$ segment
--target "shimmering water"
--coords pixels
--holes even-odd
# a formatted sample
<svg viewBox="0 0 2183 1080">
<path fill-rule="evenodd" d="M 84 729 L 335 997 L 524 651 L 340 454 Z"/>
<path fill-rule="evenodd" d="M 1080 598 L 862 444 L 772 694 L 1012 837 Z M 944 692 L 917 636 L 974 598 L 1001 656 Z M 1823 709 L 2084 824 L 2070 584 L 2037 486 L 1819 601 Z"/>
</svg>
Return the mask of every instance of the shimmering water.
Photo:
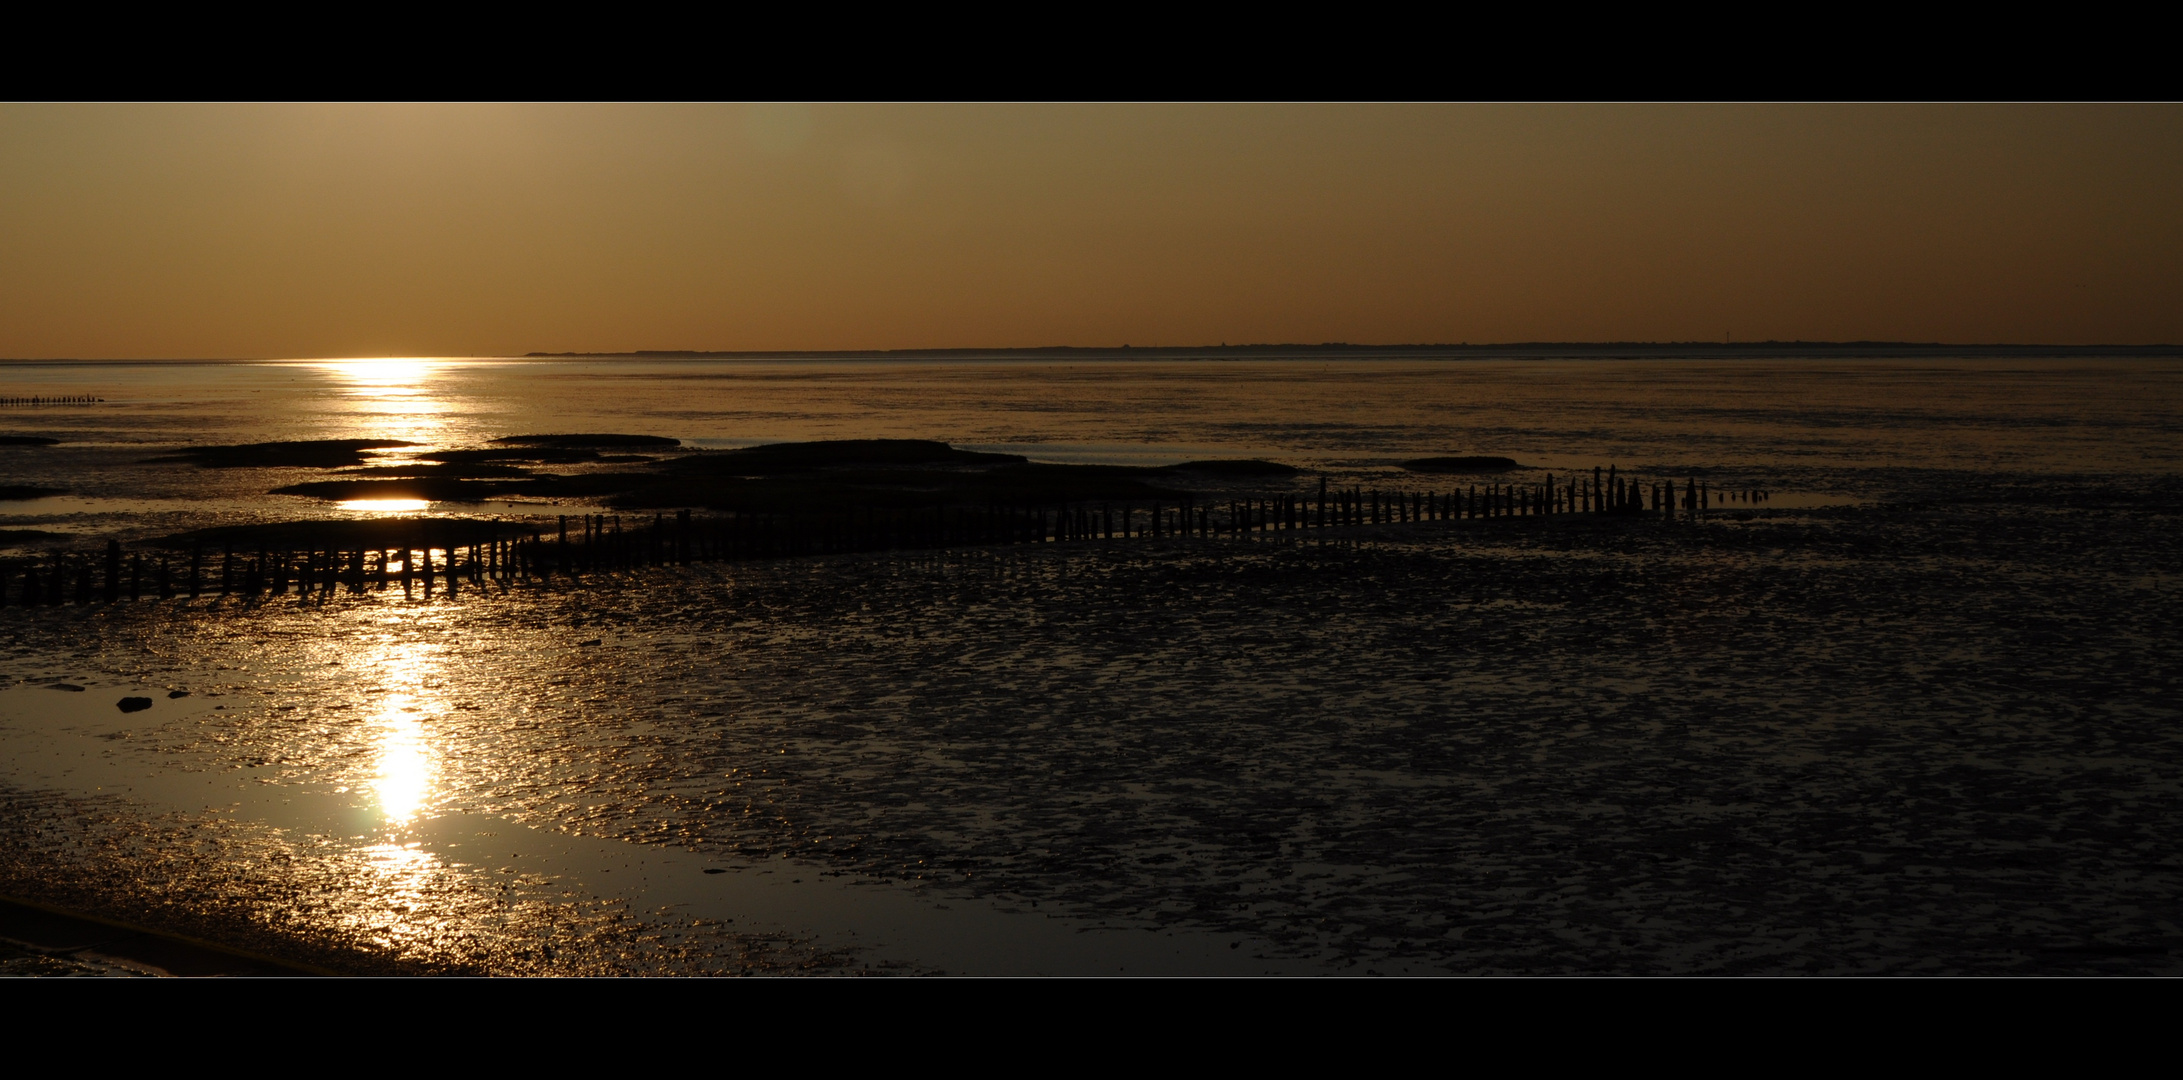
<svg viewBox="0 0 2183 1080">
<path fill-rule="evenodd" d="M 330 962 L 491 971 L 1538 971 L 2167 970 L 2183 915 L 2166 840 L 2183 821 L 2172 643 L 2183 367 L 2160 361 L 782 363 L 423 360 L 254 364 L 32 365 L 0 367 L 0 397 L 91 392 L 103 404 L 0 411 L 0 433 L 57 437 L 56 447 L 0 447 L 7 483 L 68 489 L 67 495 L 1 505 L 0 528 L 134 540 L 206 524 L 365 512 L 265 492 L 321 473 L 139 464 L 175 445 L 334 437 L 407 438 L 413 455 L 514 433 L 599 430 L 669 435 L 701 448 L 832 437 L 915 436 L 1050 460 L 1143 463 L 1258 455 L 1368 487 L 1434 486 L 1397 468 L 1410 456 L 1499 453 L 1538 470 L 1621 469 L 1778 492 L 1767 511 L 1733 510 L 1701 525 L 1523 521 L 1387 527 L 1327 538 L 1050 547 L 701 567 L 576 587 L 494 588 L 406 601 L 397 590 L 244 606 L 210 602 L 1 610 L 8 889 Z M 572 506 L 433 506 L 441 513 L 570 513 Z"/>
<path fill-rule="evenodd" d="M 19 364 L 0 367 L 0 396 L 96 394 L 104 403 L 0 411 L 0 433 L 61 437 L 56 447 L 0 447 L 9 482 L 67 488 L 68 496 L 0 507 L 0 526 L 136 534 L 238 519 L 310 516 L 330 509 L 316 501 L 264 492 L 322 475 L 314 470 L 214 470 L 138 463 L 161 449 L 193 444 L 364 437 L 411 440 L 417 447 L 384 455 L 392 462 L 507 434 L 589 430 L 665 434 L 702 448 L 848 436 L 930 438 L 1057 461 L 1155 465 L 1203 457 L 1269 457 L 1347 482 L 1421 485 L 1395 468 L 1402 459 L 1439 454 L 1500 454 L 1546 471 L 1606 466 L 1822 495 L 1884 496 L 1944 473 L 2171 473 L 2183 457 L 2183 382 L 2173 361 L 1453 361 L 1396 363 L 1340 361 L 1145 363 L 567 362 L 423 359 L 233 364 Z"/>
</svg>

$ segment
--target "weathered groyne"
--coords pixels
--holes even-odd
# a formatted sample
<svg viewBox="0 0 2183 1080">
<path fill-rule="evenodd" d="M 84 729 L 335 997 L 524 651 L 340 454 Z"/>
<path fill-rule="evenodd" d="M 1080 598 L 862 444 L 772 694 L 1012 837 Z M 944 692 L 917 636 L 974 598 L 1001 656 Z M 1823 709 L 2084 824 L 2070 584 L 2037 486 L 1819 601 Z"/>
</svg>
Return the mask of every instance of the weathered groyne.
<svg viewBox="0 0 2183 1080">
<path fill-rule="evenodd" d="M 1173 540 L 1241 540 L 1318 535 L 1383 525 L 1579 515 L 1687 521 L 1726 501 L 1764 502 L 1762 491 L 1719 492 L 1698 480 L 1636 479 L 1610 468 L 1532 483 L 1477 483 L 1445 491 L 1392 492 L 1353 487 L 1260 496 L 1113 502 L 821 506 L 803 512 L 627 515 L 612 513 L 561 515 L 550 529 L 524 521 L 432 518 L 229 527 L 125 550 L 117 540 L 98 550 L 60 550 L 0 561 L 0 607 L 206 598 L 327 597 L 336 593 L 399 588 L 408 596 L 460 595 L 463 589 L 559 581 L 573 583 L 685 564 L 974 546 Z"/>
</svg>

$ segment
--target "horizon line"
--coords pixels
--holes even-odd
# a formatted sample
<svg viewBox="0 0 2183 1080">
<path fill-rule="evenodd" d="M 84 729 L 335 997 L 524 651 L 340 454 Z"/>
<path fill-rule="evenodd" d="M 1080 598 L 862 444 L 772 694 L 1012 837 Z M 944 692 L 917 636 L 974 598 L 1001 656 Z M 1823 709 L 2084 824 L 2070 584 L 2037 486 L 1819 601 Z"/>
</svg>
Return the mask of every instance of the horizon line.
<svg viewBox="0 0 2183 1080">
<path fill-rule="evenodd" d="M 1428 356 L 1500 355 L 1551 358 L 1538 354 L 1558 351 L 1570 354 L 1696 352 L 1715 354 L 1837 351 L 1867 354 L 1893 350 L 1973 356 L 2132 356 L 2183 355 L 2183 344 L 2142 344 L 1963 343 L 1867 340 L 1831 341 L 1766 339 L 1755 341 L 1535 341 L 1484 343 L 1359 344 L 1347 342 L 1139 346 L 1090 346 L 1072 345 L 833 349 L 661 349 L 541 351 L 497 354 L 360 354 L 344 356 L 168 357 L 0 357 L 0 364 L 83 363 L 230 363 L 378 359 L 404 357 L 462 359 L 659 359 L 928 358 L 1070 354 L 1136 357 L 1237 354 L 1291 354 L 1307 356 L 1424 354 Z"/>
</svg>

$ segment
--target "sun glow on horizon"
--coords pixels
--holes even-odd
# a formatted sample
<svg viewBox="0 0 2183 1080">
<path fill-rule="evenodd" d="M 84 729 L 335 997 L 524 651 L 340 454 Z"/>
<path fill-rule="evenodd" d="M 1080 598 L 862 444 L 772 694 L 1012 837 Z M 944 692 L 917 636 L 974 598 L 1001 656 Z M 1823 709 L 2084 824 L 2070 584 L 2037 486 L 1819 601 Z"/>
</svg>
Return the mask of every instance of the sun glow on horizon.
<svg viewBox="0 0 2183 1080">
<path fill-rule="evenodd" d="M 380 399 L 405 399 L 431 394 L 434 376 L 448 364 L 444 360 L 422 357 L 382 357 L 372 358 L 312 361 L 308 365 L 330 372 L 342 384 L 344 393 L 356 397 Z"/>
<path fill-rule="evenodd" d="M 380 449 L 373 454 L 384 462 L 428 456 L 432 450 L 445 447 L 452 436 L 449 419 L 458 414 L 462 403 L 450 400 L 454 380 L 450 376 L 467 365 L 463 360 L 440 357 L 387 357 L 363 359 L 295 361 L 295 365 L 321 377 L 331 392 L 330 411 L 336 415 L 335 429 L 343 434 L 402 440 L 416 445 Z M 393 510 L 421 508 L 421 503 L 410 507 L 353 505 L 344 509 Z"/>
</svg>

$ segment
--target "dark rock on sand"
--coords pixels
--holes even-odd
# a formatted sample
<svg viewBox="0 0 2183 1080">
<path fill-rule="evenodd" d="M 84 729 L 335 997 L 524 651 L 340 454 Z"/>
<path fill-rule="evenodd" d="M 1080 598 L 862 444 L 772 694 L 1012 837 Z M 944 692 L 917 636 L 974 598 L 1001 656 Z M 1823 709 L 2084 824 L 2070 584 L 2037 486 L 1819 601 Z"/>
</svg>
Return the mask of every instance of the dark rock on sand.
<svg viewBox="0 0 2183 1080">
<path fill-rule="evenodd" d="M 343 478 L 402 479 L 489 479 L 528 478 L 533 475 L 529 470 L 511 465 L 466 460 L 448 462 L 418 462 L 400 465 L 370 466 L 342 470 L 339 476 Z"/>
<path fill-rule="evenodd" d="M 624 509 L 657 509 L 687 506 L 755 513 L 842 514 L 867 509 L 1006 504 L 1046 504 L 1095 500 L 1136 500 L 1174 497 L 1175 493 L 1151 485 L 1168 470 L 1105 466 L 1033 464 L 1020 455 L 967 451 L 933 440 L 872 439 L 773 444 L 730 451 L 696 453 L 662 463 L 653 471 L 542 478 L 556 494 L 573 485 L 620 486 L 610 503 Z"/>
<path fill-rule="evenodd" d="M 1492 456 L 1454 456 L 1414 459 L 1403 463 L 1403 468 L 1413 472 L 1430 473 L 1475 473 L 1498 472 L 1512 470 L 1521 466 L 1511 458 Z"/>
<path fill-rule="evenodd" d="M 508 446 L 565 448 L 666 448 L 680 446 L 680 440 L 658 436 L 610 433 L 578 433 L 574 434 L 544 434 L 509 436 L 491 440 L 495 445 Z"/>
<path fill-rule="evenodd" d="M 1193 473 L 1224 477 L 1282 477 L 1293 476 L 1300 472 L 1296 468 L 1275 462 L 1253 459 L 1215 459 L 1211 460 L 1192 461 L 1169 467 L 1167 471 Z"/>
<path fill-rule="evenodd" d="M 380 439 L 330 439 L 326 440 L 291 441 L 184 448 L 149 460 L 153 462 L 182 462 L 209 468 L 272 467 L 334 468 L 362 465 L 364 451 L 417 445 L 409 441 Z"/>
<path fill-rule="evenodd" d="M 837 443 L 806 443 L 688 457 L 669 463 L 652 481 L 613 497 L 612 505 L 633 510 L 691 506 L 750 513 L 851 514 L 866 509 L 1052 504 L 1107 500 L 1120 501 L 1175 498 L 1177 494 L 1151 484 L 1167 476 L 1165 470 L 1109 466 L 1029 463 L 1019 456 L 955 450 L 943 443 L 914 440 L 860 440 Z M 594 474 L 601 479 L 643 474 Z"/>
<path fill-rule="evenodd" d="M 172 690 L 167 695 L 169 699 L 178 699 L 190 696 L 190 691 L 186 690 Z"/>
<path fill-rule="evenodd" d="M 117 706 L 122 713 L 132 713 L 149 709 L 153 703 L 151 698 L 140 696 L 125 696 L 118 701 Z"/>
<path fill-rule="evenodd" d="M 597 462 L 602 458 L 596 451 L 582 448 L 524 447 L 511 446 L 476 449 L 464 449 L 439 452 L 433 455 L 436 460 L 453 465 L 459 465 L 492 462 L 521 462 L 537 464 L 580 464 Z"/>
<path fill-rule="evenodd" d="M 59 444 L 60 439 L 38 436 L 0 435 L 0 446 L 47 446 Z"/>
<path fill-rule="evenodd" d="M 1026 462 L 1023 456 L 959 450 L 942 441 L 891 439 L 860 439 L 770 444 L 690 457 L 672 463 L 678 471 L 715 475 L 750 475 L 847 466 L 987 466 Z"/>
<path fill-rule="evenodd" d="M 0 485 L 0 501 L 26 500 L 66 494 L 66 489 L 52 488 L 29 485 Z"/>
<path fill-rule="evenodd" d="M 954 487 L 958 498 L 967 502 L 996 501 L 1026 503 L 1058 503 L 1107 500 L 1120 501 L 1175 497 L 1178 493 L 1152 485 L 1150 481 L 1162 478 L 1163 470 L 1110 466 L 1027 463 L 1001 467 L 967 477 Z"/>
<path fill-rule="evenodd" d="M 36 544 L 71 538 L 68 534 L 59 533 L 43 530 L 26 529 L 22 530 L 0 530 L 0 546 Z"/>
<path fill-rule="evenodd" d="M 418 499 L 443 502 L 480 502 L 501 492 L 503 486 L 485 482 L 448 478 L 416 478 L 397 480 L 339 480 L 308 482 L 273 489 L 272 494 L 297 495 L 332 500 L 379 500 Z"/>
<path fill-rule="evenodd" d="M 306 482 L 274 489 L 273 493 L 339 500 L 420 499 L 437 502 L 476 502 L 497 498 L 559 499 L 564 498 L 590 498 L 627 492 L 660 482 L 660 477 L 650 473 L 614 472 L 570 475 L 528 475 L 499 479 L 465 479 L 452 475 L 383 480 L 337 480 Z"/>
</svg>

